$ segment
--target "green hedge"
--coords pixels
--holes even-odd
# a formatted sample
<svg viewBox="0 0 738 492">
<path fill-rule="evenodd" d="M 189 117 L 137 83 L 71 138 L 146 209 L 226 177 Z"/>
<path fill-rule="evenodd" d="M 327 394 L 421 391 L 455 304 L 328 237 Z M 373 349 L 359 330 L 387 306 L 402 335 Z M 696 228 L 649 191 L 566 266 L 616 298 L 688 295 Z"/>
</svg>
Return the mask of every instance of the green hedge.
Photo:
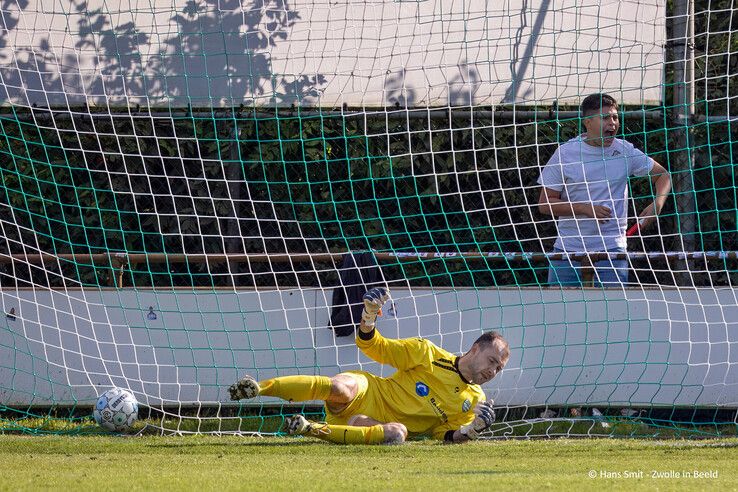
<svg viewBox="0 0 738 492">
<path fill-rule="evenodd" d="M 288 110 L 270 117 L 255 117 L 253 113 L 229 115 L 82 115 L 54 112 L 54 119 L 15 114 L 0 119 L 0 145 L 3 201 L 4 253 L 43 251 L 58 253 L 273 253 L 332 252 L 369 249 L 381 251 L 545 251 L 556 234 L 552 223 L 536 211 L 539 189 L 535 183 L 541 168 L 558 144 L 579 132 L 579 120 L 551 120 L 513 124 L 488 114 L 474 118 L 474 129 L 467 118 L 388 119 L 381 113 L 373 117 L 335 113 L 300 114 Z M 697 156 L 694 176 L 700 223 L 700 250 L 733 249 L 736 231 L 734 173 L 731 156 L 735 130 L 728 122 L 696 124 L 691 150 Z M 526 268 L 441 262 L 396 273 L 422 283 L 444 283 L 481 284 L 536 283 L 542 276 L 532 265 Z M 133 285 L 220 285 L 229 282 L 228 269 L 191 265 L 138 265 Z M 623 135 L 669 168 L 674 153 L 672 133 L 662 122 L 625 116 Z M 645 244 L 648 250 L 678 249 L 679 236 L 673 195 L 661 219 L 662 235 Z M 102 283 L 93 267 L 70 263 L 65 274 L 85 285 Z M 631 193 L 639 210 L 651 199 L 649 180 L 634 180 Z"/>
</svg>

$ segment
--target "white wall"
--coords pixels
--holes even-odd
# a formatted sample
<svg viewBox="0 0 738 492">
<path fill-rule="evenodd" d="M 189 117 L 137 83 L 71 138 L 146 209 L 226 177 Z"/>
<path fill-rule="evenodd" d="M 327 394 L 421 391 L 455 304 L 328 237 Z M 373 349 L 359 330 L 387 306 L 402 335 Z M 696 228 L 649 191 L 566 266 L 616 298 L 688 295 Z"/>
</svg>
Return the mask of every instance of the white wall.
<svg viewBox="0 0 738 492">
<path fill-rule="evenodd" d="M 6 405 L 46 405 L 50 403 L 91 403 L 96 395 L 111 385 L 129 387 L 146 404 L 228 401 L 226 387 L 244 372 L 261 378 L 294 373 L 332 375 L 341 371 L 360 368 L 388 376 L 393 370 L 368 361 L 355 347 L 352 339 L 336 339 L 326 327 L 331 291 L 311 290 L 215 292 L 201 291 L 94 291 L 43 292 L 0 290 L 3 311 L 15 309 L 16 319 L 0 319 L 0 402 Z M 738 303 L 733 289 L 601 290 L 518 289 L 441 291 L 394 291 L 396 311 L 380 321 L 379 328 L 387 337 L 423 336 L 455 353 L 463 352 L 483 330 L 499 329 L 511 343 L 512 357 L 503 374 L 484 387 L 489 396 L 504 405 L 558 405 L 569 404 L 738 406 Z M 157 319 L 146 319 L 150 305 Z"/>
<path fill-rule="evenodd" d="M 193 3 L 185 0 L 155 0 L 120 2 L 97 0 L 15 0 L 4 5 L 0 23 L 4 42 L 0 42 L 0 102 L 28 105 L 129 105 L 214 107 L 240 105 L 298 104 L 337 107 L 344 103 L 354 107 L 395 105 L 422 106 L 524 104 L 578 103 L 581 95 L 606 90 L 628 104 L 654 104 L 661 101 L 666 12 L 664 0 L 605 2 L 598 1 L 484 2 L 473 0 L 207 0 Z"/>
</svg>

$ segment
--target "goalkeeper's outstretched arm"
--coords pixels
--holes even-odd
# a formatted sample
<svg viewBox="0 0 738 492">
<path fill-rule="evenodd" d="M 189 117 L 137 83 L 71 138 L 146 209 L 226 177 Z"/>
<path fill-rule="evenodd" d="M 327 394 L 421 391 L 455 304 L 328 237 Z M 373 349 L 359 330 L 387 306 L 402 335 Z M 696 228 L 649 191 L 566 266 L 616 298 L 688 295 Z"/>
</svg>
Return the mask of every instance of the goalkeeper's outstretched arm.
<svg viewBox="0 0 738 492">
<path fill-rule="evenodd" d="M 389 289 L 382 287 L 376 287 L 367 291 L 363 298 L 364 308 L 356 342 L 363 353 L 375 361 L 384 364 L 388 364 L 400 370 L 406 370 L 428 362 L 431 350 L 429 342 L 419 338 L 397 339 L 384 338 L 375 328 L 377 316 L 381 314 L 381 308 L 390 298 Z"/>
</svg>

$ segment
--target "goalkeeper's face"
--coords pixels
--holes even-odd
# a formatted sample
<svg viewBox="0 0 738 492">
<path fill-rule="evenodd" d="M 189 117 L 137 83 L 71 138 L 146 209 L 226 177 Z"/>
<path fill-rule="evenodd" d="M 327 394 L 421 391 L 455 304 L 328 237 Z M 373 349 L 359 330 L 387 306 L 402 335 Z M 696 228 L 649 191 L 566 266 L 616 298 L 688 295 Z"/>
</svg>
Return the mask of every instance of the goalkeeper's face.
<svg viewBox="0 0 738 492">
<path fill-rule="evenodd" d="M 494 342 L 486 345 L 481 345 L 475 344 L 468 353 L 469 359 L 468 371 L 472 382 L 476 384 L 483 384 L 491 380 L 503 369 L 507 362 L 509 357 L 509 351 L 506 345 L 500 339 Z"/>
</svg>

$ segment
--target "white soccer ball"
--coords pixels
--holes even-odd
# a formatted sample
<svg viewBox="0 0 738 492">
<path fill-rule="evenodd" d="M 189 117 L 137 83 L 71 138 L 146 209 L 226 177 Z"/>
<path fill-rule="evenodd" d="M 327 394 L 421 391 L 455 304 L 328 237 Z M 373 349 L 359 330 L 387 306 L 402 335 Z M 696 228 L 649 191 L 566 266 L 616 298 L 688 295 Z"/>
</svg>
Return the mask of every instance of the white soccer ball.
<svg viewBox="0 0 738 492">
<path fill-rule="evenodd" d="M 132 393 L 127 390 L 119 388 L 112 388 L 101 395 L 97 400 L 93 414 L 94 419 L 100 426 L 109 431 L 118 432 L 125 432 L 131 429 L 132 425 L 138 419 L 138 402 Z"/>
</svg>

